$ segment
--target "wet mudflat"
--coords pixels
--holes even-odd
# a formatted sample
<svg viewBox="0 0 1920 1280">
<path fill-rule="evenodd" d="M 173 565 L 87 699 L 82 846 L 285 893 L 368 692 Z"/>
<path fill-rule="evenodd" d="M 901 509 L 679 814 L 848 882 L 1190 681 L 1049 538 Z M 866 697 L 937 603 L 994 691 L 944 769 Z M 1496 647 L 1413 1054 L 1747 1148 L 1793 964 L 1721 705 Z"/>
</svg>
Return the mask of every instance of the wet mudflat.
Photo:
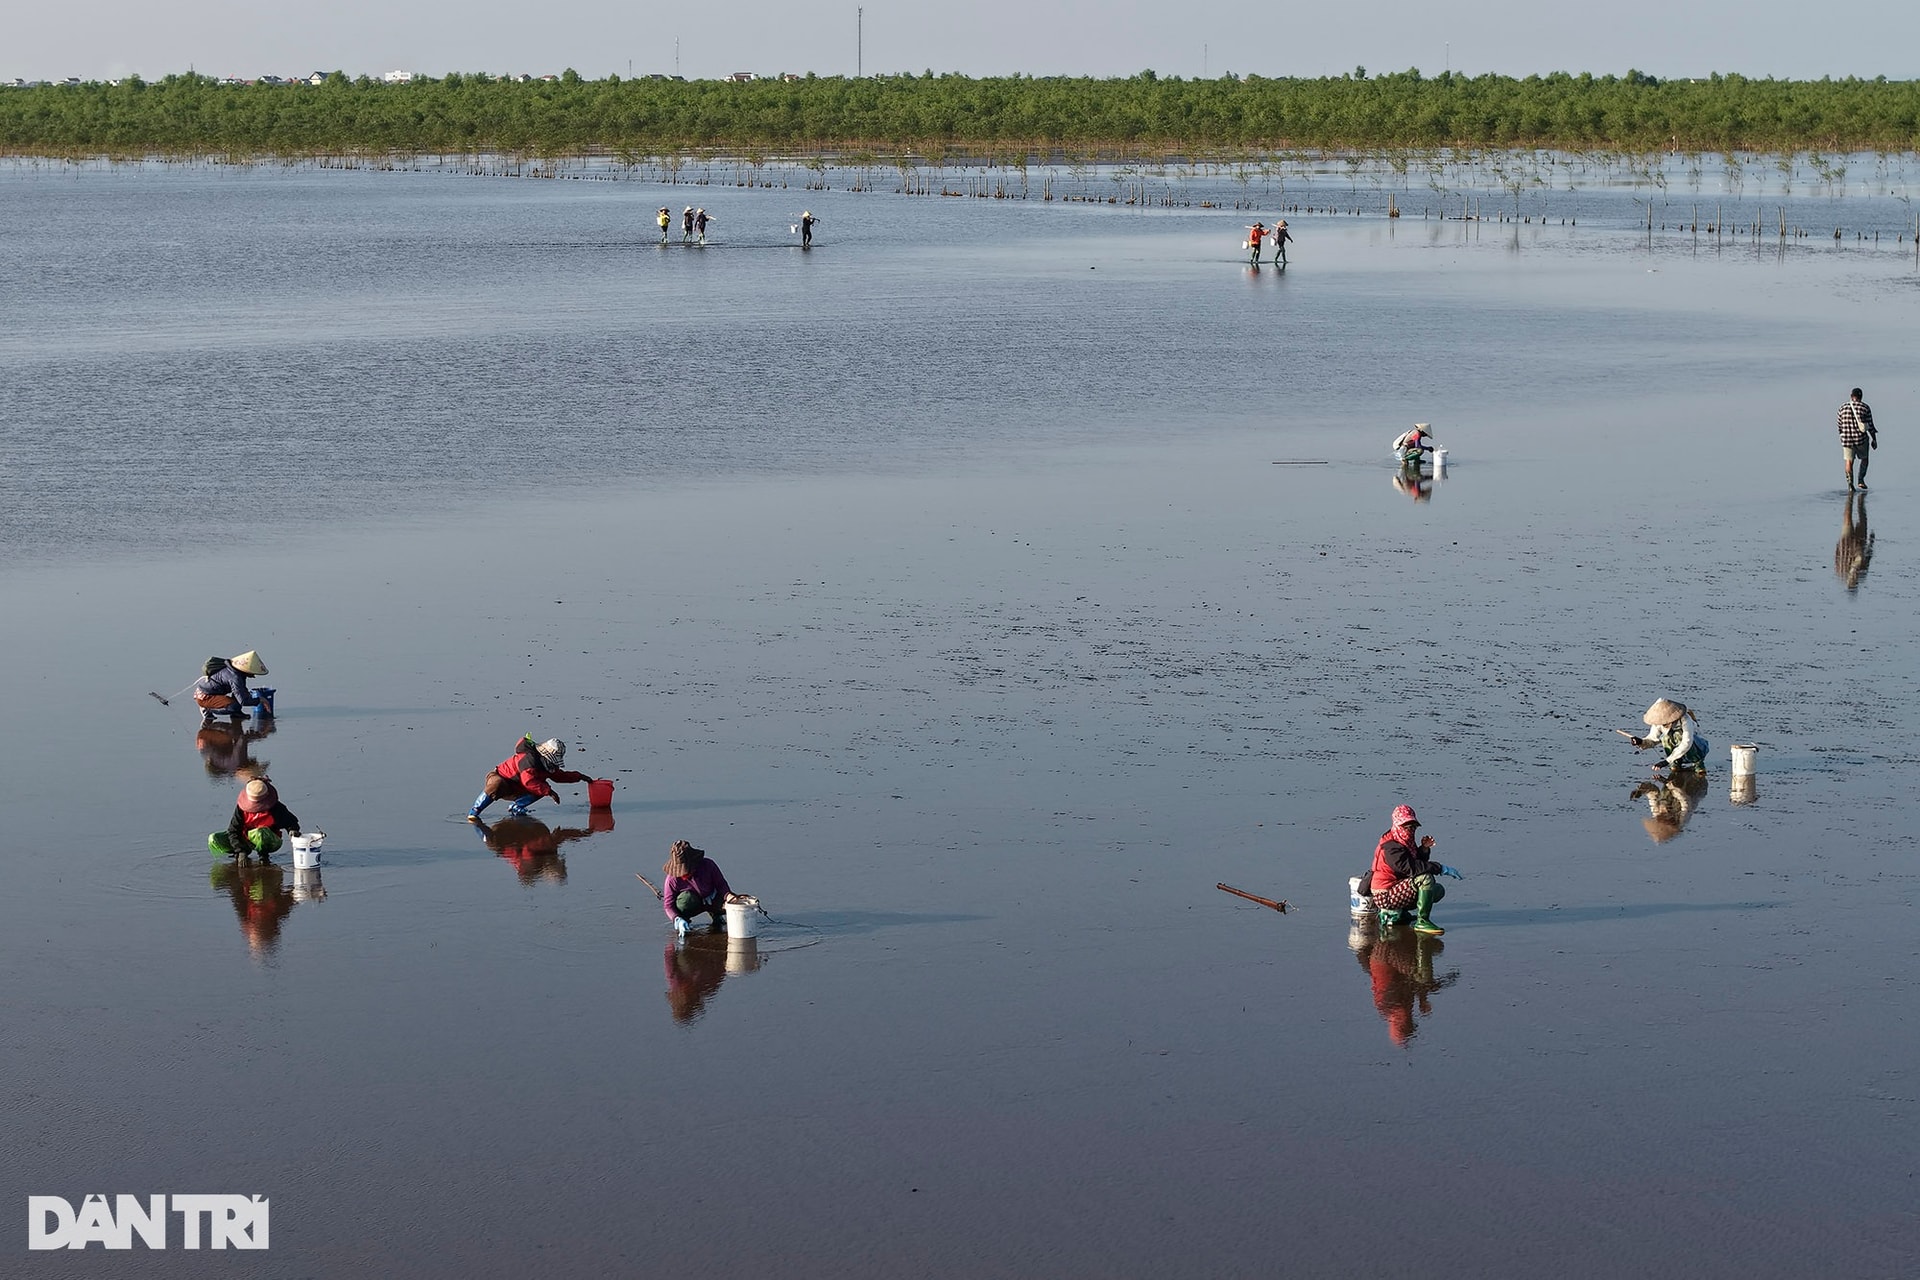
<svg viewBox="0 0 1920 1280">
<path fill-rule="evenodd" d="M 245 1260 L 262 1274 L 549 1275 L 704 1266 L 785 1275 L 1503 1274 L 1900 1275 L 1912 1220 L 1914 907 L 1912 461 L 1903 439 L 1915 287 L 1890 254 L 1689 255 L 1615 236 L 1306 224 L 1289 273 L 1246 274 L 1206 219 L 843 200 L 823 210 L 821 250 L 707 253 L 621 244 L 607 200 L 402 180 L 349 193 L 294 179 L 159 187 L 271 243 L 282 197 L 323 226 L 389 220 L 342 242 L 343 261 L 390 251 L 398 276 L 346 288 L 291 254 L 279 306 L 225 316 L 250 270 L 202 244 L 192 333 L 163 323 L 161 280 L 109 324 L 112 244 L 69 243 L 78 294 L 27 303 L 6 322 L 8 531 L 9 891 L 0 902 L 7 1194 L 236 1190 L 273 1197 L 273 1249 Z M 1402 799 L 1459 868 L 1433 941 L 1350 936 L 1344 886 Z M 225 820 L 238 751 L 266 762 L 292 810 L 329 833 L 321 897 L 287 872 L 216 884 L 203 836 Z M 481 775 L 527 729 L 567 738 L 573 766 L 619 781 L 611 830 L 593 830 L 580 788 L 484 838 L 460 819 Z M 776 916 L 751 950 L 703 937 L 679 949 L 641 884 L 685 835 Z M 284 715 L 269 737 L 196 740 L 191 712 L 157 705 L 209 654 L 254 646 L 271 664 Z M 1614 734 L 1661 692 L 1695 705 L 1715 752 L 1706 793 L 1657 810 L 1629 793 L 1648 769 Z M 1832 408 L 1863 383 L 1887 441 L 1865 503 L 1840 489 Z M 1413 419 L 1432 420 L 1455 465 L 1420 503 L 1393 487 L 1383 445 Z M 19 1254 L 47 1274 L 196 1274 L 196 1255 Z M 155 187 L 68 191 L 70 214 L 111 225 Z M 1731 803 L 1726 744 L 1761 743 L 1755 802 Z M 1219 880 L 1294 902 L 1285 918 L 1215 891 Z M 455 225 L 480 248 L 410 272 Z M 181 492 L 195 474 L 254 493 L 211 504 Z"/>
</svg>

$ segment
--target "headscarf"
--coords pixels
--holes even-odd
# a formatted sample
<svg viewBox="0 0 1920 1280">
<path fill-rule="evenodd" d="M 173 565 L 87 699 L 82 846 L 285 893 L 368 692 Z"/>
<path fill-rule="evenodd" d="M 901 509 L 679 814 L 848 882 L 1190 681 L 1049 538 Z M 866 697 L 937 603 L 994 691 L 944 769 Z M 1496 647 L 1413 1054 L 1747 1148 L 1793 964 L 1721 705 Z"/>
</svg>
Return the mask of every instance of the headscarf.
<svg viewBox="0 0 1920 1280">
<path fill-rule="evenodd" d="M 691 876 L 705 859 L 705 854 L 685 840 L 676 840 L 670 849 L 669 857 L 662 869 L 665 875 L 685 878 Z"/>
</svg>

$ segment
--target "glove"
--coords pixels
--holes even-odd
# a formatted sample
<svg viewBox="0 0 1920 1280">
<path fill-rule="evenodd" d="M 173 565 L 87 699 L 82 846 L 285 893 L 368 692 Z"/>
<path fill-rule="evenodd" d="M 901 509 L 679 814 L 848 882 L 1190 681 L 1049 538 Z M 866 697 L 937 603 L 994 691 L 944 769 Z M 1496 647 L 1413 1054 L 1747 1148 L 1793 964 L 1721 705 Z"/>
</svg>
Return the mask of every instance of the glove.
<svg viewBox="0 0 1920 1280">
<path fill-rule="evenodd" d="M 1440 867 L 1440 874 L 1461 881 L 1464 877 L 1457 869 L 1443 864 Z"/>
<path fill-rule="evenodd" d="M 673 926 L 677 936 L 683 938 L 685 937 L 689 929 L 689 921 L 683 917 L 675 917 L 673 921 Z"/>
</svg>

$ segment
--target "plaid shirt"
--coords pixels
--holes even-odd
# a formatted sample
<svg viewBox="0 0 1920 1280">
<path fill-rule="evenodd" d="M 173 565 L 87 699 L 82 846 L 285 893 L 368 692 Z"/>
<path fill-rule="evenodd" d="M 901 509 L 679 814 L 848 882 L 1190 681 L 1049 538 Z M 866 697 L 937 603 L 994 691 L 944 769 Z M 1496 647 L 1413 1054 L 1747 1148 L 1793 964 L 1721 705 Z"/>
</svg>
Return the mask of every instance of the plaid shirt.
<svg viewBox="0 0 1920 1280">
<path fill-rule="evenodd" d="M 1840 441 L 1845 447 L 1857 447 L 1867 434 L 1876 434 L 1870 408 L 1863 402 L 1850 399 L 1839 408 L 1837 424 Z"/>
</svg>

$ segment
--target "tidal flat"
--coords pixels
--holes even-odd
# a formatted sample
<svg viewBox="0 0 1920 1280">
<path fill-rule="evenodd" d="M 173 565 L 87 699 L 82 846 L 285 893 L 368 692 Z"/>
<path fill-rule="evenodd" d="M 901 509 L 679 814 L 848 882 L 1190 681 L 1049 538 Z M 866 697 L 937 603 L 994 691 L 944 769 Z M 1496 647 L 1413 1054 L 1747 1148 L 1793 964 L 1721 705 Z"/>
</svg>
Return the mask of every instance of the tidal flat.
<svg viewBox="0 0 1920 1280">
<path fill-rule="evenodd" d="M 0 548 L 11 890 L 0 898 L 1 1183 L 10 1196 L 229 1191 L 272 1198 L 272 1249 L 244 1260 L 259 1275 L 550 1276 L 711 1268 L 784 1276 L 1484 1275 L 1897 1276 L 1910 1269 L 1915 1088 L 1915 506 L 1913 334 L 1920 293 L 1911 255 L 1854 242 L 1717 246 L 1612 227 L 1299 217 L 1287 271 L 1242 262 L 1243 214 L 724 190 L 707 248 L 658 247 L 650 216 L 685 188 L 340 172 L 91 171 L 0 180 L 7 304 L 0 311 Z M 1465 876 L 1436 910 L 1444 938 L 1380 943 L 1348 918 L 1346 886 L 1403 800 Z M 206 846 L 252 762 L 327 842 L 320 874 L 212 872 Z M 610 825 L 575 786 L 515 830 L 464 822 L 479 779 L 525 731 L 567 740 L 570 766 L 617 781 Z M 751 947 L 674 936 L 644 885 L 684 836 L 774 917 Z M 1615 734 L 1662 693 L 1695 706 L 1713 749 L 1705 792 L 1661 807 L 1631 793 L 1650 770 Z M 262 653 L 281 712 L 268 733 L 205 736 L 176 691 L 210 654 Z M 1833 412 L 1862 385 L 1885 441 L 1864 499 L 1843 489 Z M 200 1275 L 197 1253 L 24 1253 L 26 1273 Z M 1450 464 L 1424 491 L 1397 486 L 1386 443 L 1413 421 L 1431 421 Z M 1756 786 L 1735 804 L 1727 745 L 1759 744 Z M 1216 891 L 1218 881 L 1292 903 L 1284 916 Z M 810 252 L 787 230 L 804 206 L 821 220 Z"/>
</svg>

